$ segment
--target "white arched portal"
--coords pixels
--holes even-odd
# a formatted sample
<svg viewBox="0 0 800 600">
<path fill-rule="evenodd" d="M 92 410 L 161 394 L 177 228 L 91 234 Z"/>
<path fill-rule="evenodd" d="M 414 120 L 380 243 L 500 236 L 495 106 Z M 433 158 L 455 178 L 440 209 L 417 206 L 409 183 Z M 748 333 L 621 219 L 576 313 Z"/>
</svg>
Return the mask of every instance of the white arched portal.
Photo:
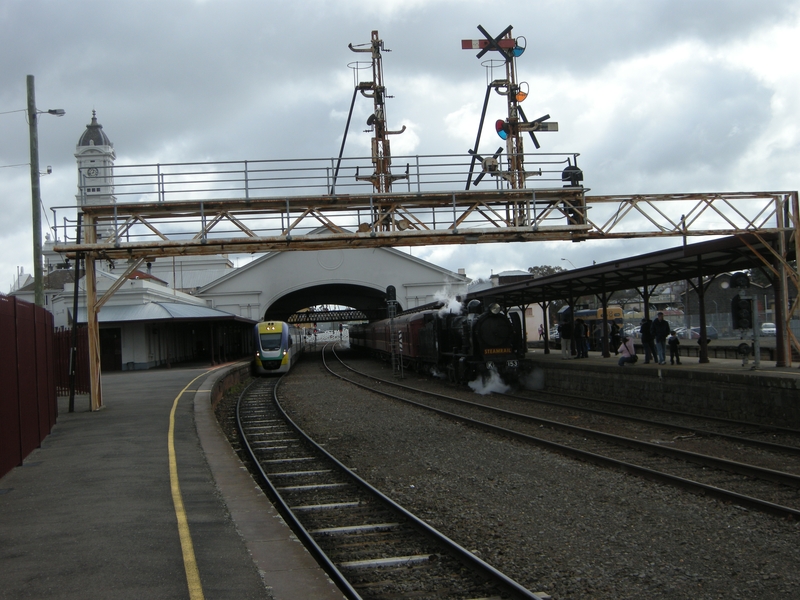
<svg viewBox="0 0 800 600">
<path fill-rule="evenodd" d="M 390 284 L 396 287 L 398 304 L 403 308 L 411 308 L 431 302 L 439 298 L 466 294 L 468 278 L 391 248 L 280 252 L 267 254 L 198 290 L 198 295 L 210 301 L 213 308 L 252 319 L 259 319 L 272 307 L 291 296 L 295 302 L 306 289 L 309 294 L 306 306 L 329 303 L 357 307 L 358 289 L 362 290 L 365 297 L 383 294 Z M 348 297 L 355 302 L 342 301 L 342 297 Z"/>
</svg>

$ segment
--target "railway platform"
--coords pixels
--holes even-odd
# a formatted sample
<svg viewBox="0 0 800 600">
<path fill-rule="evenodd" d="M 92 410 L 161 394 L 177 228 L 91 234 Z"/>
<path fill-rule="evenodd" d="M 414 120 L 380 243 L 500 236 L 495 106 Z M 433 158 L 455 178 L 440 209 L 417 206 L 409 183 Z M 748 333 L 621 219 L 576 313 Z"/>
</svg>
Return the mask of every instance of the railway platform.
<svg viewBox="0 0 800 600">
<path fill-rule="evenodd" d="M 600 352 L 589 352 L 588 358 L 562 358 L 561 351 L 553 349 L 547 354 L 542 346 L 531 348 L 527 356 L 536 366 L 533 384 L 554 391 L 580 395 L 586 394 L 597 398 L 616 401 L 622 398 L 631 403 L 728 419 L 800 429 L 800 370 L 796 365 L 789 367 L 777 367 L 775 361 L 762 359 L 756 368 L 752 358 L 744 365 L 742 359 L 710 357 L 708 362 L 701 363 L 698 356 L 681 356 L 681 363 L 660 365 L 653 361 L 646 365 L 641 349 L 637 347 L 639 362 L 619 368 L 617 356 L 603 357 Z"/>
<path fill-rule="evenodd" d="M 197 599 L 342 599 L 342 595 L 297 540 L 250 477 L 227 442 L 211 410 L 210 391 L 213 382 L 226 368 L 212 371 L 208 368 L 179 368 L 106 374 L 102 381 L 107 408 L 91 413 L 88 398 L 76 398 L 76 412 L 68 413 L 66 398 L 59 398 L 59 419 L 51 435 L 19 466 L 0 480 L 0 599 L 184 598 Z"/>
<path fill-rule="evenodd" d="M 674 365 L 658 365 L 656 361 L 652 361 L 648 364 L 644 364 L 644 355 L 640 344 L 637 339 L 636 346 L 639 361 L 632 368 L 654 368 L 671 369 L 681 371 L 717 373 L 749 373 L 756 376 L 800 378 L 800 367 L 796 364 L 790 367 L 776 367 L 776 362 L 772 360 L 761 358 L 759 366 L 755 367 L 754 359 L 751 355 L 745 365 L 742 358 L 723 358 L 716 356 L 710 356 L 708 362 L 700 364 L 698 354 L 688 355 L 684 354 L 680 357 L 681 363 Z M 579 366 L 583 364 L 617 366 L 618 356 L 611 352 L 610 357 L 603 357 L 601 351 L 589 351 L 587 359 L 579 359 L 573 356 L 564 361 L 566 365 Z M 560 348 L 551 347 L 549 353 L 545 353 L 544 345 L 540 342 L 529 344 L 528 357 L 540 361 L 559 361 L 563 360 Z M 734 347 L 728 355 L 735 356 Z"/>
</svg>

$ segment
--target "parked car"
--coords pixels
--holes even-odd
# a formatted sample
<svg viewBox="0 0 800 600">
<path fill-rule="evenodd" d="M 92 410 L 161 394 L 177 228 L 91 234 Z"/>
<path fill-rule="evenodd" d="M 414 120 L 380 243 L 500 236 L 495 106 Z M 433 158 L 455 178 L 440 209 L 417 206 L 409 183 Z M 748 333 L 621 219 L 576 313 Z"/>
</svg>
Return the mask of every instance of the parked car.
<svg viewBox="0 0 800 600">
<path fill-rule="evenodd" d="M 682 339 L 700 339 L 700 327 L 696 326 L 689 329 L 683 328 L 676 329 L 676 336 Z M 706 327 L 706 337 L 711 340 L 719 338 L 719 334 L 715 327 L 708 325 Z"/>
<path fill-rule="evenodd" d="M 634 327 L 626 327 L 624 330 L 625 335 L 627 335 L 632 338 L 640 338 L 641 336 L 640 326 L 636 326 Z"/>
<path fill-rule="evenodd" d="M 776 327 L 775 323 L 766 322 L 761 325 L 760 334 L 763 336 L 776 336 Z"/>
</svg>

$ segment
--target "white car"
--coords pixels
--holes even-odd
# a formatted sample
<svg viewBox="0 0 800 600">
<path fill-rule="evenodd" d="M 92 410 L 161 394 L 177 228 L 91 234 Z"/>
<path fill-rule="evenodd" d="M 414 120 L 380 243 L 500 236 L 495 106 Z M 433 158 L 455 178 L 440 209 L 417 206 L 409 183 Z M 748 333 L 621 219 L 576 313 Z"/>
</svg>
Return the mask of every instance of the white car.
<svg viewBox="0 0 800 600">
<path fill-rule="evenodd" d="M 776 325 L 773 323 L 766 322 L 761 325 L 760 334 L 763 336 L 776 336 Z"/>
</svg>

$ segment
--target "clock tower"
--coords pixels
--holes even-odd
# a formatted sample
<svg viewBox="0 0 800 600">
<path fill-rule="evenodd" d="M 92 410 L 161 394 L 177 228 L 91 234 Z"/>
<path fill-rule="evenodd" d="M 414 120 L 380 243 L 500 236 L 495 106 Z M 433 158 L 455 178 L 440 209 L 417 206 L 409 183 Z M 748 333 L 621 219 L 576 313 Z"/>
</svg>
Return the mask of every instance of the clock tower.
<svg viewBox="0 0 800 600">
<path fill-rule="evenodd" d="M 91 122 L 78 141 L 75 154 L 78 168 L 78 193 L 76 197 L 79 205 L 106 204 L 113 204 L 116 200 L 114 196 L 114 189 L 113 170 L 115 155 L 113 145 L 97 120 L 95 111 L 93 109 Z M 98 231 L 98 238 L 105 237 L 111 232 Z"/>
</svg>

